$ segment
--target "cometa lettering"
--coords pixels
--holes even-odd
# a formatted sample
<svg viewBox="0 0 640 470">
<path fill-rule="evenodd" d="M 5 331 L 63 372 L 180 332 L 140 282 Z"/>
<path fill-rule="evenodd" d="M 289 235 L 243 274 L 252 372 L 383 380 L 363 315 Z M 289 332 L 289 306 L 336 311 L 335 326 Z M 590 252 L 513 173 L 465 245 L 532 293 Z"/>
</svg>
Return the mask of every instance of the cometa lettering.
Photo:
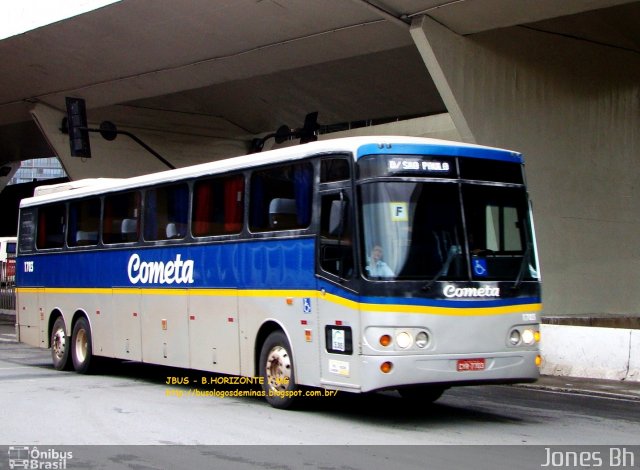
<svg viewBox="0 0 640 470">
<path fill-rule="evenodd" d="M 187 260 L 183 261 L 178 253 L 175 260 L 166 262 L 143 262 L 138 254 L 134 254 L 129 258 L 128 265 L 128 275 L 129 279 L 132 284 L 190 284 L 194 282 L 193 277 L 194 264 L 193 260 Z"/>
<path fill-rule="evenodd" d="M 444 289 L 443 294 L 448 298 L 480 297 L 500 297 L 500 289 L 496 287 L 486 286 L 478 288 L 460 288 L 453 285 L 447 285 Z"/>
</svg>

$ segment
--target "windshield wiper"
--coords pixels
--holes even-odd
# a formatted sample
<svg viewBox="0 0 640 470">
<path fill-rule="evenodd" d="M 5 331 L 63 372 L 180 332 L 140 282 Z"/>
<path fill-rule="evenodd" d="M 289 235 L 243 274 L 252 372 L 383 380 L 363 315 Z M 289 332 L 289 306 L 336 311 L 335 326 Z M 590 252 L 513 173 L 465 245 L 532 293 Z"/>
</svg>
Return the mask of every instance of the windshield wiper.
<svg viewBox="0 0 640 470">
<path fill-rule="evenodd" d="M 528 243 L 523 255 L 518 274 L 515 282 L 511 289 L 518 289 L 524 277 L 525 268 L 528 264 L 529 260 L 529 256 L 532 247 L 531 243 Z"/>
<path fill-rule="evenodd" d="M 446 260 L 444 262 L 439 272 L 426 284 L 421 288 L 424 292 L 430 290 L 434 283 L 440 278 L 448 272 L 450 264 L 455 256 L 461 254 L 461 249 L 459 245 L 452 245 L 449 249 Z"/>
</svg>

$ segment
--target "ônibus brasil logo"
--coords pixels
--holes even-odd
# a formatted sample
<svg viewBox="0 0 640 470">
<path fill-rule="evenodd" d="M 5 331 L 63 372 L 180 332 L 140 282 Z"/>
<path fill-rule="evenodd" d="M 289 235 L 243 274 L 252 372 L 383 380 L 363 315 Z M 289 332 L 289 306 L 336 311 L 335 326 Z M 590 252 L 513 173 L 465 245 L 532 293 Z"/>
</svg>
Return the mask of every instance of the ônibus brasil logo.
<svg viewBox="0 0 640 470">
<path fill-rule="evenodd" d="M 20 468 L 29 469 L 47 469 L 58 470 L 67 469 L 67 461 L 73 459 L 73 453 L 70 451 L 61 451 L 50 448 L 44 450 L 37 447 L 21 446 L 10 446 L 8 450 L 9 465 L 10 469 Z"/>
<path fill-rule="evenodd" d="M 177 254 L 175 260 L 166 262 L 158 261 L 142 261 L 139 254 L 135 253 L 130 256 L 128 263 L 128 275 L 129 279 L 132 284 L 190 284 L 194 282 L 193 276 L 194 264 L 194 260 L 182 260 L 180 254 Z"/>
</svg>

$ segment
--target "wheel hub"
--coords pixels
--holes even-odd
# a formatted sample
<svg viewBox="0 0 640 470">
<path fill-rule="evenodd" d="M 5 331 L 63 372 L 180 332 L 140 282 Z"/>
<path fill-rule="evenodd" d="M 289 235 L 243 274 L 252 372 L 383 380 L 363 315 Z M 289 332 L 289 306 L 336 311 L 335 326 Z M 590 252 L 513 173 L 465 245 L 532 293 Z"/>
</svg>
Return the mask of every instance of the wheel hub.
<svg viewBox="0 0 640 470">
<path fill-rule="evenodd" d="M 87 354 L 87 350 L 88 346 L 86 331 L 82 329 L 77 332 L 75 346 L 76 357 L 80 362 L 84 362 L 86 358 Z"/>
<path fill-rule="evenodd" d="M 59 329 L 54 334 L 52 347 L 55 354 L 57 358 L 61 358 L 64 356 L 66 348 L 66 338 L 63 330 Z"/>
<path fill-rule="evenodd" d="M 285 390 L 291 379 L 291 362 L 290 357 L 285 348 L 281 346 L 275 346 L 269 353 L 267 360 L 266 374 L 268 383 L 270 388 L 276 390 Z"/>
</svg>

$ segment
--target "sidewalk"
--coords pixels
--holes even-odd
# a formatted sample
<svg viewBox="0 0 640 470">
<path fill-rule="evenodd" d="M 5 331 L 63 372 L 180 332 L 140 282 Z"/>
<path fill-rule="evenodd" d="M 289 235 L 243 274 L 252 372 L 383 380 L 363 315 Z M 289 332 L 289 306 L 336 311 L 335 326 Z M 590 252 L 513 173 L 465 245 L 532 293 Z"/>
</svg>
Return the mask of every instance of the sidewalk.
<svg viewBox="0 0 640 470">
<path fill-rule="evenodd" d="M 519 387 L 583 395 L 608 398 L 635 400 L 640 401 L 640 382 L 630 382 L 626 381 L 583 378 L 564 376 L 555 376 L 543 375 L 537 382 L 530 384 L 519 384 L 514 386 Z"/>
</svg>

